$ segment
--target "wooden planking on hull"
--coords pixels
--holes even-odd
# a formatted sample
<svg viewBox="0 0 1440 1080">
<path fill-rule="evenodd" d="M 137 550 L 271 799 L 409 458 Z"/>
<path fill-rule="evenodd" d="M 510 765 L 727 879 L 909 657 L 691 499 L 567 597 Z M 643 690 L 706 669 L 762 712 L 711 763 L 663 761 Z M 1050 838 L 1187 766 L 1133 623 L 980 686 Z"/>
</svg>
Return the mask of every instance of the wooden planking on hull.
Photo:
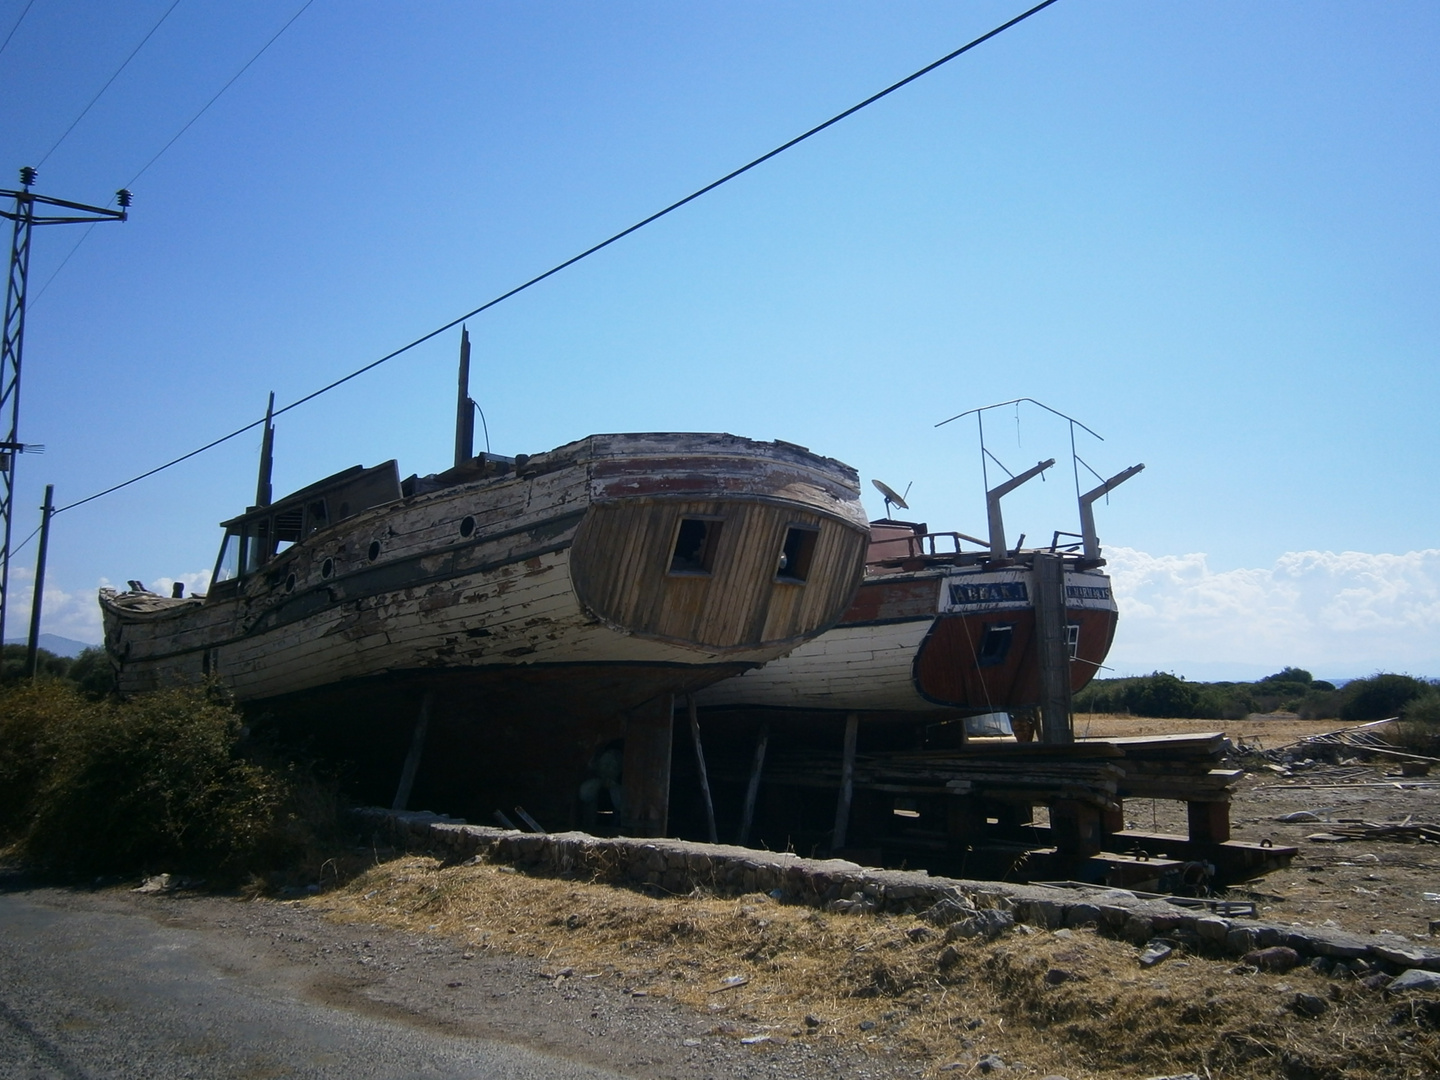
<svg viewBox="0 0 1440 1080">
<path fill-rule="evenodd" d="M 568 729 L 586 749 L 569 751 L 563 786 L 575 780 L 574 765 L 625 724 L 622 716 L 771 660 L 837 622 L 859 584 L 867 541 L 854 470 L 787 444 L 754 442 L 725 435 L 594 436 L 530 459 L 477 458 L 441 475 L 398 482 L 394 464 L 347 471 L 226 523 L 228 550 L 238 551 L 237 576 L 219 577 L 204 602 L 103 592 L 108 648 L 125 693 L 214 675 L 267 716 L 284 716 L 297 731 L 307 719 L 344 733 L 362 716 L 370 729 L 411 723 L 425 694 L 435 694 L 434 730 L 477 745 L 509 740 L 536 726 Z M 681 535 L 687 519 L 715 524 L 719 542 L 705 549 L 706 564 L 684 573 L 694 543 Z M 493 786 L 519 798 L 514 761 L 493 769 Z M 527 798 L 555 809 L 569 804 L 552 791 L 529 790 Z M 519 773 L 543 775 L 543 761 L 527 759 Z M 414 792 L 428 790 L 423 767 Z M 376 498 L 389 482 L 394 498 Z M 653 813 L 640 826 L 657 827 Z"/>
</svg>

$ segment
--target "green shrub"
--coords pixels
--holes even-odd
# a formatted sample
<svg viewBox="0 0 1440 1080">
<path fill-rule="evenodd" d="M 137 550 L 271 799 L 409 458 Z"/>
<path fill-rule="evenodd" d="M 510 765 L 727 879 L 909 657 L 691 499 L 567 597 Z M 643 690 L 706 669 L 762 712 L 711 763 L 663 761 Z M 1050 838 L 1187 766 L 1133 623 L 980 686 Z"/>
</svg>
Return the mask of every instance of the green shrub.
<svg viewBox="0 0 1440 1080">
<path fill-rule="evenodd" d="M 1431 688 L 1423 681 L 1404 674 L 1378 673 L 1370 677 L 1349 682 L 1341 691 L 1340 719 L 1352 723 L 1361 723 L 1400 715 L 1408 703 L 1426 693 Z"/>
<path fill-rule="evenodd" d="M 84 650 L 71 661 L 65 676 L 86 695 L 93 698 L 99 698 L 114 692 L 116 683 L 115 671 L 104 649 L 100 647 L 92 647 Z"/>
<path fill-rule="evenodd" d="M 1254 683 L 1192 683 L 1169 673 L 1157 672 L 1147 676 L 1094 680 L 1074 698 L 1075 712 L 1118 713 L 1169 718 L 1202 719 L 1240 719 L 1255 712 L 1294 711 L 1307 718 L 1338 717 L 1341 698 L 1332 684 L 1314 679 L 1303 669 L 1289 667 Z"/>
<path fill-rule="evenodd" d="M 1430 689 L 1407 704 L 1402 714 L 1404 722 L 1432 726 L 1440 732 L 1440 688 L 1432 685 Z"/>
<path fill-rule="evenodd" d="M 0 690 L 0 830 L 26 861 L 57 872 L 86 874 L 179 871 L 235 878 L 293 856 L 311 833 L 295 803 L 304 777 L 298 770 L 259 762 L 242 738 L 242 718 L 227 704 L 202 690 L 178 689 L 137 696 L 128 702 L 91 700 L 68 682 L 43 681 Z"/>
<path fill-rule="evenodd" d="M 28 658 L 28 646 L 21 644 L 7 644 L 0 648 L 0 684 L 10 684 L 29 677 Z M 58 655 L 44 649 L 37 649 L 37 673 L 44 677 L 61 678 L 66 675 L 71 663 L 70 659 Z"/>
</svg>

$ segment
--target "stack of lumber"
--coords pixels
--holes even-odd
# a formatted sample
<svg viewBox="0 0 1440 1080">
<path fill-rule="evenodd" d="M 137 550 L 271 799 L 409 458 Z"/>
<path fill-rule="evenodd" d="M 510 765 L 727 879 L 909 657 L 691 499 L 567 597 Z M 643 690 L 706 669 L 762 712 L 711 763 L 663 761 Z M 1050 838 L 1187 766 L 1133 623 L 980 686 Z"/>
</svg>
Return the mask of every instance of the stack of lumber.
<svg viewBox="0 0 1440 1080">
<path fill-rule="evenodd" d="M 1222 732 L 1190 735 L 1079 740 L 1069 745 L 999 742 L 976 743 L 958 750 L 869 753 L 856 754 L 852 781 L 856 789 L 911 795 L 941 794 L 970 795 L 997 800 L 1036 803 L 1059 799 L 1073 799 L 1103 807 L 1123 798 L 1156 798 L 1192 802 L 1226 802 L 1243 771 L 1218 768 L 1226 745 Z M 768 783 L 834 789 L 840 786 L 842 762 L 838 752 L 812 750 L 778 755 L 765 765 L 765 778 Z"/>
<path fill-rule="evenodd" d="M 1120 764 L 1125 774 L 1118 791 L 1121 797 L 1154 798 L 1193 802 L 1229 802 L 1231 790 L 1243 774 L 1243 770 L 1219 768 L 1227 745 L 1223 732 L 1082 740 L 1076 744 L 1103 743 L 1114 747 L 1124 753 Z"/>
<path fill-rule="evenodd" d="M 1002 744 L 975 750 L 858 754 L 855 759 L 853 781 L 857 789 L 916 795 L 931 794 L 971 795 L 1000 800 L 1041 802 L 1053 799 L 1074 799 L 1104 807 L 1114 802 L 1124 775 L 1121 751 L 1102 744 L 1082 746 L 1051 746 L 1036 744 Z M 806 752 L 779 756 L 766 767 L 766 779 L 772 783 L 831 788 L 840 786 L 841 756 L 832 753 Z"/>
<path fill-rule="evenodd" d="M 1348 839 L 1377 840 L 1440 843 L 1440 827 L 1428 824 L 1411 823 L 1408 817 L 1404 823 L 1380 823 L 1364 822 L 1344 823 L 1328 827 L 1325 835 Z"/>
</svg>

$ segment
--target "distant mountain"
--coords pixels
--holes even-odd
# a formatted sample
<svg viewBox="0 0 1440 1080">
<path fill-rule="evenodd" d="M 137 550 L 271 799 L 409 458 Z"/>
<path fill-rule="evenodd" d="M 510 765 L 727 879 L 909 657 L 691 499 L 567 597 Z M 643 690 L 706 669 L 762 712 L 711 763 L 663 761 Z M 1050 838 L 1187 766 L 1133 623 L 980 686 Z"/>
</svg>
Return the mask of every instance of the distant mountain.
<svg viewBox="0 0 1440 1080">
<path fill-rule="evenodd" d="M 56 655 L 72 658 L 78 655 L 86 649 L 96 647 L 96 644 L 83 642 L 53 634 L 41 633 L 38 639 L 39 647 Z M 6 639 L 5 645 L 28 645 L 28 637 Z"/>
</svg>

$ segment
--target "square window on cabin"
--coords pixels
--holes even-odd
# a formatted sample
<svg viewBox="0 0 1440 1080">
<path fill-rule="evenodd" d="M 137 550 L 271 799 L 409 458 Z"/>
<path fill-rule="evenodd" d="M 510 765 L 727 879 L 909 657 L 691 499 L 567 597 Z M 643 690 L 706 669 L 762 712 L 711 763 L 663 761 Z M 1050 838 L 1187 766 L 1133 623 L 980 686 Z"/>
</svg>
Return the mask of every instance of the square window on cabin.
<svg viewBox="0 0 1440 1080">
<path fill-rule="evenodd" d="M 818 527 L 793 525 L 787 529 L 777 568 L 776 581 L 788 583 L 804 583 L 808 578 L 819 533 Z"/>
<path fill-rule="evenodd" d="M 718 518 L 682 518 L 678 528 L 668 573 L 708 575 L 713 569 L 722 523 Z"/>
<path fill-rule="evenodd" d="M 1014 623 L 986 624 L 977 650 L 976 658 L 978 666 L 993 666 L 1003 664 L 1007 658 L 1013 639 Z"/>
<path fill-rule="evenodd" d="M 1069 656 L 1072 660 L 1077 657 L 1080 628 L 1079 624 L 1067 624 L 1066 629 L 1066 639 L 1068 648 Z"/>
</svg>

